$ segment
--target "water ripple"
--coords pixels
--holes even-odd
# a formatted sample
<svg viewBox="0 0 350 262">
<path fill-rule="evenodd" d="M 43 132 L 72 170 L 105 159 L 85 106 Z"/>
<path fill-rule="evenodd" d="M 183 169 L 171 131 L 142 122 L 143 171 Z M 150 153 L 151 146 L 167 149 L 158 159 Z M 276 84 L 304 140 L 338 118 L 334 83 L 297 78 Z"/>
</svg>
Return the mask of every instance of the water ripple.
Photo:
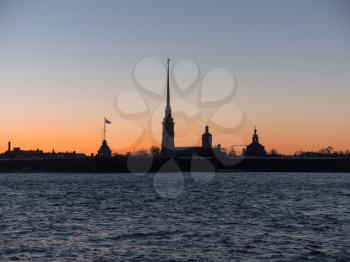
<svg viewBox="0 0 350 262">
<path fill-rule="evenodd" d="M 312 174 L 234 173 L 232 174 L 217 174 L 214 180 L 204 186 L 194 182 L 189 174 L 185 174 L 184 190 L 177 198 L 169 199 L 160 197 L 155 190 L 153 181 L 154 175 L 110 174 L 0 174 L 0 261 L 273 261 L 334 261 L 341 262 L 350 261 L 350 243 L 348 239 L 350 232 L 350 174 Z"/>
</svg>

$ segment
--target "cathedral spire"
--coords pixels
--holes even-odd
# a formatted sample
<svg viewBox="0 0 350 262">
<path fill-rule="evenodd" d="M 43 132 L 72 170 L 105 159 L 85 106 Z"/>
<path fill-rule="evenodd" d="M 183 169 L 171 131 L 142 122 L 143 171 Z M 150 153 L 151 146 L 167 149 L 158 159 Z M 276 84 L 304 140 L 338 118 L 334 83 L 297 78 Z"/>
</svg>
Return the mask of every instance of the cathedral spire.
<svg viewBox="0 0 350 262">
<path fill-rule="evenodd" d="M 170 98 L 170 94 L 169 65 L 170 59 L 168 59 L 167 62 L 167 91 L 166 89 L 167 95 L 166 106 L 165 111 L 165 115 L 162 123 L 163 127 L 162 138 L 162 144 L 161 146 L 162 154 L 169 155 L 171 155 L 175 147 L 174 142 L 174 121 L 171 114 Z"/>
<path fill-rule="evenodd" d="M 167 63 L 167 93 L 166 108 L 165 110 L 166 114 L 171 114 L 170 99 L 170 91 L 169 74 L 169 68 L 170 58 L 168 58 Z"/>
</svg>

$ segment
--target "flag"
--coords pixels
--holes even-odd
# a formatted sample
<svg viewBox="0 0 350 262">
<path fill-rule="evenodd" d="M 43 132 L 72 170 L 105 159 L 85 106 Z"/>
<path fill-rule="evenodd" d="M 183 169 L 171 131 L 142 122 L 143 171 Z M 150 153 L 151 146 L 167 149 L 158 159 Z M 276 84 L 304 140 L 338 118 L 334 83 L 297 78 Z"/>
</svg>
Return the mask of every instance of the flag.
<svg viewBox="0 0 350 262">
<path fill-rule="evenodd" d="M 111 124 L 111 120 L 110 122 L 109 120 L 105 118 L 104 120 L 105 124 Z"/>
</svg>

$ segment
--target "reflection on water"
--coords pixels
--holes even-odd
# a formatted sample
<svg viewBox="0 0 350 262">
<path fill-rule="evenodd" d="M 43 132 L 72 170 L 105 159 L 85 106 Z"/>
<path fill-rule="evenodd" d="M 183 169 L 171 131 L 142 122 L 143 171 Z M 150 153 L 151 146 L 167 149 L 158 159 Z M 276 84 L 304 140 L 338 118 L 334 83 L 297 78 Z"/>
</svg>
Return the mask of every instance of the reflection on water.
<svg viewBox="0 0 350 262">
<path fill-rule="evenodd" d="M 198 183 L 189 175 L 185 175 L 184 188 L 181 194 L 174 198 L 163 198 L 155 192 L 153 175 L 111 174 L 0 174 L 0 261 L 9 260 L 36 261 L 119 261 L 295 261 L 350 261 L 350 174 L 261 174 L 243 173 L 223 174 L 219 173 L 209 184 Z"/>
</svg>

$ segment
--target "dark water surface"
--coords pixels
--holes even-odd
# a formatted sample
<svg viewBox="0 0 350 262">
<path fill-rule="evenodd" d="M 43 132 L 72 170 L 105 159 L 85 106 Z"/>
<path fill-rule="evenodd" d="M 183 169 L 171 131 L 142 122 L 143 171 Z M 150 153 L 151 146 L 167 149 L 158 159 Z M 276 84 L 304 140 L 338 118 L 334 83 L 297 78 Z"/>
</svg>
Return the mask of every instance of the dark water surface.
<svg viewBox="0 0 350 262">
<path fill-rule="evenodd" d="M 234 173 L 228 174 L 218 173 L 214 179 L 207 183 L 199 183 L 188 174 L 185 175 L 184 188 L 179 196 L 173 199 L 161 197 L 157 192 L 154 182 L 154 175 L 110 174 L 0 174 L 0 261 L 20 260 L 25 261 L 318 261 L 350 261 L 350 174 L 290 174 Z"/>
</svg>

